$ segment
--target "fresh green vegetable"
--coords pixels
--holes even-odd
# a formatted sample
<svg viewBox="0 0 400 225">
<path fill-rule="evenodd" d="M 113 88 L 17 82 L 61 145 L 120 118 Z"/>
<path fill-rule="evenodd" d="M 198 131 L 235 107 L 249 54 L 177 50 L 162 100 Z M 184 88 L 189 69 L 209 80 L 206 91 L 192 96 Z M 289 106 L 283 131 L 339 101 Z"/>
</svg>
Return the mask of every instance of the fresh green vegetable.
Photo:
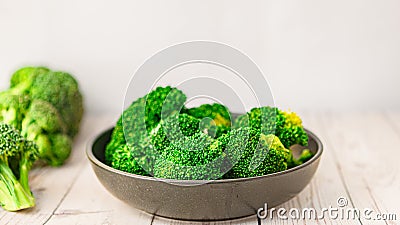
<svg viewBox="0 0 400 225">
<path fill-rule="evenodd" d="M 5 91 L 0 93 L 0 122 L 6 123 L 11 125 L 18 129 L 21 129 L 21 125 L 24 115 L 26 112 L 29 106 L 30 101 L 28 96 L 26 95 L 15 95 L 8 91 Z"/>
<path fill-rule="evenodd" d="M 295 160 L 289 147 L 295 144 L 306 145 L 308 141 L 308 137 L 297 114 L 290 112 L 285 112 L 273 107 L 266 107 L 254 108 L 249 112 L 237 118 L 231 127 L 231 119 L 229 110 L 221 104 L 207 104 L 192 108 L 186 108 L 184 105 L 186 97 L 179 89 L 168 87 L 159 87 L 135 101 L 123 112 L 114 129 L 110 141 L 106 147 L 105 160 L 108 165 L 120 170 L 141 175 L 151 175 L 156 177 L 183 180 L 206 180 L 224 178 L 240 178 L 258 176 L 282 171 L 302 163 L 312 157 L 312 153 L 305 149 L 300 158 Z"/>
<path fill-rule="evenodd" d="M 114 128 L 112 133 L 110 142 L 107 144 L 105 152 L 105 160 L 106 164 L 111 165 L 112 165 L 114 159 L 113 155 L 117 148 L 121 146 L 125 146 L 126 142 L 124 134 L 122 120 L 122 115 L 118 120 Z M 115 169 L 116 167 L 113 166 Z M 122 170 L 125 171 L 127 170 Z"/>
<path fill-rule="evenodd" d="M 229 131 L 231 126 L 231 116 L 229 110 L 225 106 L 220 104 L 215 103 L 213 104 L 204 104 L 198 107 L 192 108 L 187 109 L 185 108 L 184 112 L 192 116 L 201 120 L 200 126 L 204 128 L 202 129 L 207 129 L 208 134 L 212 137 L 216 138 Z"/>
<path fill-rule="evenodd" d="M 21 134 L 27 138 L 27 139 L 35 142 L 38 146 L 40 158 L 46 161 L 50 166 L 60 166 L 69 157 L 72 147 L 72 141 L 70 137 L 65 134 L 67 128 L 56 108 L 48 102 L 40 100 L 33 100 L 22 122 Z"/>
<path fill-rule="evenodd" d="M 109 151 L 110 156 L 107 156 L 109 164 L 114 168 L 119 170 L 140 175 L 148 175 L 148 174 L 137 162 L 131 152 L 131 147 L 125 144 L 126 145 L 121 145 L 117 147 L 114 151 L 111 152 Z"/>
<path fill-rule="evenodd" d="M 151 139 L 156 130 L 154 130 L 162 119 L 166 118 L 170 115 L 175 114 L 180 111 L 186 99 L 186 97 L 179 89 L 168 87 L 163 88 L 159 87 L 143 97 L 136 100 L 124 111 L 117 125 L 112 134 L 111 141 L 106 148 L 106 162 L 112 165 L 114 160 L 116 160 L 114 152 L 118 149 L 120 149 L 120 145 L 128 145 L 132 156 L 136 163 L 144 170 L 151 174 L 152 172 L 154 163 L 158 153 L 157 149 L 154 148 Z M 132 168 L 131 171 L 137 171 L 136 168 Z M 138 173 L 143 173 L 143 170 L 138 170 Z"/>
<path fill-rule="evenodd" d="M 35 206 L 35 200 L 28 183 L 28 173 L 30 170 L 38 155 L 37 146 L 32 142 L 27 140 L 14 128 L 10 125 L 6 124 L 0 124 L 0 200 L 0 205 L 5 209 L 9 211 L 15 211 Z"/>
<path fill-rule="evenodd" d="M 67 132 L 71 137 L 75 136 L 79 129 L 80 121 L 83 114 L 83 109 L 82 96 L 79 90 L 77 81 L 69 74 L 64 72 L 55 72 L 43 67 L 25 67 L 15 72 L 11 78 L 11 88 L 6 92 L 17 95 L 27 94 L 33 100 L 37 99 L 49 102 L 51 104 L 58 110 L 60 115 L 67 126 Z"/>
<path fill-rule="evenodd" d="M 73 78 L 70 74 L 62 72 L 48 72 L 46 73 L 41 73 L 35 78 L 29 91 L 30 95 L 33 100 L 38 99 L 51 103 L 59 112 L 61 117 L 65 123 L 67 127 L 67 134 L 72 137 L 76 135 L 79 129 L 80 123 L 83 113 L 83 108 L 82 97 L 79 90 L 77 81 Z"/>
<path fill-rule="evenodd" d="M 187 137 L 178 141 L 170 143 L 172 144 L 162 152 L 160 157 L 157 158 L 154 168 L 154 177 L 184 180 L 203 180 L 218 179 L 223 175 L 223 171 L 221 171 L 221 161 L 213 162 L 213 161 L 225 156 L 221 147 L 210 137 L 204 133 L 196 133 L 195 135 Z"/>
<path fill-rule="evenodd" d="M 232 148 L 233 153 L 229 153 L 235 161 L 231 170 L 223 177 L 228 178 L 239 178 L 259 176 L 282 171 L 288 169 L 288 161 L 290 160 L 291 154 L 290 150 L 286 149 L 280 141 L 278 137 L 272 134 L 262 134 L 259 130 L 255 130 L 250 128 L 241 128 L 232 131 L 223 139 L 240 139 L 235 143 L 240 143 L 240 141 L 248 139 L 244 146 L 240 148 Z"/>
<path fill-rule="evenodd" d="M 157 150 L 160 153 L 164 151 L 171 145 L 171 143 L 179 141 L 196 134 L 197 133 L 201 132 L 205 134 L 207 131 L 205 130 L 201 131 L 199 130 L 200 120 L 186 114 L 179 114 L 177 113 L 168 117 L 164 120 L 161 120 L 157 126 L 151 133 L 151 142 Z"/>
<path fill-rule="evenodd" d="M 79 90 L 77 81 L 68 73 L 60 72 L 54 72 L 44 67 L 25 67 L 18 70 L 12 75 L 10 83 L 10 88 L 0 93 L 0 122 L 9 124 L 20 130 L 23 136 L 30 140 L 35 141 L 39 149 L 39 158 L 53 166 L 58 166 L 63 164 L 70 154 L 72 146 L 72 139 L 78 131 L 83 112 L 82 96 Z"/>
<path fill-rule="evenodd" d="M 41 74 L 46 73 L 51 71 L 47 68 L 43 67 L 25 67 L 16 71 L 12 76 L 10 82 L 10 87 L 9 91 L 10 91 L 14 94 L 19 95 L 23 93 L 28 93 L 33 83 L 37 77 Z"/>
<path fill-rule="evenodd" d="M 254 129 L 259 130 L 264 134 L 275 134 L 280 140 L 286 148 L 290 148 L 293 144 L 299 144 L 305 146 L 308 142 L 308 137 L 302 125 L 302 122 L 299 116 L 295 113 L 290 111 L 286 112 L 273 107 L 262 107 L 250 109 L 252 110 L 246 114 L 240 116 L 235 120 L 234 125 L 235 128 L 244 127 L 248 126 Z"/>
</svg>

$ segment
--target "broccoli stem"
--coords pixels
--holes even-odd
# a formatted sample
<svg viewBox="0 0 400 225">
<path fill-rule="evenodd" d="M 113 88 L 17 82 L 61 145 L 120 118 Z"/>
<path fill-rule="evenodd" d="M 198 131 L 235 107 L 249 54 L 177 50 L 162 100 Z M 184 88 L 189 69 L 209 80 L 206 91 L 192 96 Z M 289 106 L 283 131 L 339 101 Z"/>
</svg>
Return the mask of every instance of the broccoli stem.
<svg viewBox="0 0 400 225">
<path fill-rule="evenodd" d="M 14 175 L 12 171 L 6 163 L 0 161 L 0 203 L 3 208 L 9 211 L 17 211 L 23 209 L 32 207 L 36 204 L 33 196 L 28 187 L 28 192 L 23 186 L 17 179 Z M 21 177 L 24 177 L 26 175 L 21 174 Z M 25 180 L 25 178 L 22 179 Z"/>
<path fill-rule="evenodd" d="M 28 173 L 30 169 L 31 166 L 30 165 L 31 163 L 24 157 L 23 157 L 20 163 L 20 167 L 19 180 L 20 183 L 26 192 L 31 193 L 28 181 Z"/>
</svg>

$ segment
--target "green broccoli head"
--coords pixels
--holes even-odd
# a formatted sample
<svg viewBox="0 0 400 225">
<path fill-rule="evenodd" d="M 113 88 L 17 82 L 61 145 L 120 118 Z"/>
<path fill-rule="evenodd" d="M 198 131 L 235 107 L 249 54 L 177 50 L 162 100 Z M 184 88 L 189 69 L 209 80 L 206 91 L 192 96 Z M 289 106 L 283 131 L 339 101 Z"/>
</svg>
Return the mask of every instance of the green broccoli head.
<svg viewBox="0 0 400 225">
<path fill-rule="evenodd" d="M 112 132 L 110 142 L 107 144 L 105 152 L 105 161 L 107 165 L 111 165 L 111 162 L 113 158 L 114 151 L 122 145 L 126 145 L 126 142 L 123 130 L 122 117 L 122 115 L 118 120 Z"/>
<path fill-rule="evenodd" d="M 0 122 L 6 123 L 11 125 L 18 129 L 21 129 L 21 123 L 25 113 L 26 113 L 28 107 L 30 102 L 29 97 L 26 95 L 16 95 L 12 94 L 8 91 L 7 91 L 0 93 Z"/>
<path fill-rule="evenodd" d="M 303 127 L 300 117 L 296 113 L 292 112 L 285 112 L 273 107 L 262 107 L 258 108 L 254 108 L 246 114 L 240 116 L 235 120 L 234 125 L 235 128 L 246 127 L 250 127 L 256 130 L 260 130 L 261 133 L 266 134 L 274 134 L 279 137 L 284 146 L 287 148 L 295 144 L 299 144 L 305 146 L 308 142 L 308 136 Z"/>
<path fill-rule="evenodd" d="M 260 176 L 285 170 L 287 169 L 291 154 L 290 150 L 286 149 L 280 141 L 278 137 L 272 134 L 263 134 L 258 130 L 250 128 L 240 128 L 236 130 L 233 130 L 222 138 L 228 138 L 234 140 L 239 139 L 236 143 L 240 144 L 238 141 L 248 139 L 244 142 L 246 147 L 231 148 L 228 152 L 232 161 L 233 166 L 229 172 L 223 178 L 239 178 Z"/>
<path fill-rule="evenodd" d="M 138 163 L 133 156 L 131 152 L 131 147 L 127 146 L 129 145 L 124 144 L 117 147 L 112 153 L 111 157 L 109 157 L 109 165 L 116 169 L 130 173 L 141 175 L 148 175 L 148 174 Z"/>
<path fill-rule="evenodd" d="M 23 132 L 27 130 L 27 127 L 34 123 L 42 129 L 47 133 L 55 133 L 57 132 L 66 133 L 67 127 L 60 115 L 58 110 L 51 104 L 49 102 L 35 99 L 37 100 L 33 100 L 30 106 L 22 123 L 22 130 Z"/>
<path fill-rule="evenodd" d="M 23 138 L 19 131 L 10 125 L 6 124 L 0 124 L 0 200 L 0 205 L 5 209 L 9 211 L 15 211 L 27 208 L 33 207 L 35 204 L 34 196 L 30 190 L 28 180 L 28 173 L 37 158 L 38 154 L 36 145 L 34 143 Z"/>
<path fill-rule="evenodd" d="M 52 166 L 59 166 L 63 164 L 68 157 L 69 157 L 72 150 L 72 142 L 71 138 L 67 135 L 65 134 L 58 133 L 54 134 L 49 134 L 49 138 L 51 145 L 51 157 L 47 158 L 46 161 Z"/>
<path fill-rule="evenodd" d="M 55 166 L 62 165 L 64 161 L 68 158 L 72 148 L 72 141 L 70 137 L 66 135 L 67 128 L 57 110 L 48 102 L 35 99 L 31 104 L 22 123 L 21 133 L 29 140 L 33 141 L 37 144 L 40 158 L 50 165 Z"/>
<path fill-rule="evenodd" d="M 186 114 L 180 114 L 176 113 L 163 120 L 161 120 L 157 127 L 154 128 L 150 134 L 151 141 L 154 146 L 160 153 L 169 147 L 172 142 L 183 140 L 187 137 L 195 134 L 201 132 L 199 129 L 200 120 Z"/>
<path fill-rule="evenodd" d="M 136 100 L 122 113 L 122 123 L 123 131 L 125 134 L 125 140 L 128 142 L 137 143 L 138 140 L 145 136 L 147 137 L 150 131 L 157 126 L 161 119 L 180 111 L 183 105 L 186 100 L 186 96 L 178 89 L 167 86 L 166 88 L 159 87 L 143 97 Z"/>
<path fill-rule="evenodd" d="M 106 148 L 106 163 L 112 166 L 111 163 L 118 153 L 114 154 L 115 151 L 122 145 L 129 145 L 132 151 L 132 155 L 135 160 L 143 169 L 149 173 L 151 173 L 154 163 L 155 158 L 157 157 L 158 153 L 151 140 L 156 128 L 161 120 L 169 117 L 170 115 L 175 114 L 180 111 L 186 99 L 186 97 L 179 89 L 168 87 L 159 87 L 142 97 L 133 102 L 123 113 L 116 126 L 113 131 L 111 139 Z"/>
<path fill-rule="evenodd" d="M 54 106 L 56 110 L 58 110 L 60 115 L 66 126 L 68 134 L 72 137 L 76 135 L 79 129 L 80 122 L 83 114 L 83 105 L 82 96 L 79 90 L 78 83 L 70 74 L 63 72 L 54 72 L 44 67 L 25 67 L 15 72 L 11 78 L 11 87 L 7 92 L 14 95 L 27 95 L 34 100 L 40 100 L 48 102 Z"/>
<path fill-rule="evenodd" d="M 210 105 L 206 104 L 196 108 L 187 109 L 183 105 L 187 98 L 179 89 L 168 87 L 159 87 L 146 95 L 134 101 L 123 113 L 119 119 L 113 131 L 111 139 L 106 148 L 105 157 L 107 164 L 123 171 L 144 175 L 152 175 L 156 177 L 163 178 L 186 180 L 208 180 L 222 178 L 237 178 L 259 176 L 285 170 L 290 166 L 298 163 L 288 148 L 294 144 L 304 145 L 308 137 L 303 128 L 300 120 L 296 114 L 282 111 L 273 107 L 265 107 L 255 108 L 246 114 L 238 117 L 231 127 L 230 113 L 224 105 L 216 104 Z M 304 157 L 308 157 L 304 152 Z"/>
<path fill-rule="evenodd" d="M 175 113 L 180 111 L 184 104 L 186 100 L 186 95 L 181 91 L 176 88 L 172 88 L 169 86 L 165 87 L 158 87 L 153 91 L 152 91 L 144 97 L 146 102 L 145 109 L 145 113 L 146 113 L 144 118 L 146 123 L 146 127 L 148 131 L 149 131 L 158 125 L 159 121 L 163 118 L 166 118 L 171 115 Z"/>
<path fill-rule="evenodd" d="M 46 134 L 40 133 L 35 136 L 34 142 L 38 147 L 38 154 L 40 159 L 44 161 L 51 166 L 61 166 L 69 156 L 72 150 L 72 142 L 71 138 L 67 135 L 58 133 L 54 134 Z"/>
<path fill-rule="evenodd" d="M 248 113 L 240 116 L 234 121 L 234 125 L 233 126 L 234 128 L 238 128 L 251 127 L 252 129 L 259 130 L 261 133 L 266 134 L 273 134 L 276 132 L 280 122 L 277 116 L 279 112 L 280 111 L 276 108 L 270 107 L 262 107 L 258 108 L 255 108 L 251 109 Z"/>
<path fill-rule="evenodd" d="M 212 137 L 216 138 L 226 133 L 230 130 L 231 124 L 231 115 L 229 111 L 225 106 L 220 104 L 215 103 L 213 104 L 204 104 L 198 107 L 186 109 L 186 108 L 182 111 L 196 118 L 201 120 L 201 127 L 207 130 L 208 134 Z"/>
<path fill-rule="evenodd" d="M 32 99 L 36 99 L 49 102 L 51 104 L 59 111 L 61 117 L 67 126 L 67 133 L 72 137 L 77 134 L 83 113 L 83 105 L 82 96 L 79 90 L 78 84 L 76 80 L 69 74 L 64 72 L 49 72 L 45 73 L 41 73 L 36 76 L 29 91 Z"/>
<path fill-rule="evenodd" d="M 303 127 L 301 118 L 294 112 L 288 111 L 283 111 L 279 110 L 278 116 L 277 116 L 279 121 L 281 121 L 281 122 L 277 124 L 277 135 L 280 139 L 283 144 L 288 148 L 293 145 L 295 144 L 299 144 L 305 146 L 308 144 L 308 136 L 306 132 Z"/>
<path fill-rule="evenodd" d="M 215 158 L 220 155 L 219 149 L 212 149 L 210 146 L 213 141 L 214 140 L 207 135 L 203 133 L 198 133 L 194 135 L 186 137 L 181 140 L 177 140 L 171 143 L 171 145 L 164 151 L 169 161 L 173 161 L 177 164 L 191 166 L 201 165 L 209 162 Z"/>
<path fill-rule="evenodd" d="M 220 178 L 225 172 L 223 168 L 225 156 L 222 146 L 215 142 L 215 140 L 204 133 L 196 133 L 195 135 L 187 137 L 186 138 L 172 143 L 156 160 L 154 167 L 154 177 L 171 179 L 186 180 L 211 180 Z"/>
<path fill-rule="evenodd" d="M 50 71 L 48 68 L 42 67 L 25 67 L 15 71 L 10 80 L 10 91 L 17 95 L 29 92 L 29 90 L 37 76 L 40 74 L 46 73 Z"/>
</svg>

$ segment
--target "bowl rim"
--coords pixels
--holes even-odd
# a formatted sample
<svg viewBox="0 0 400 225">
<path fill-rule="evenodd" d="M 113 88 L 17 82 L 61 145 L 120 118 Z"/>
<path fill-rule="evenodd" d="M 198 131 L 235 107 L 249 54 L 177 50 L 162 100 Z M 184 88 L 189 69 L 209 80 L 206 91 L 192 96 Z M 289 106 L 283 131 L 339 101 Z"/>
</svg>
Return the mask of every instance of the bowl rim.
<svg viewBox="0 0 400 225">
<path fill-rule="evenodd" d="M 86 153 L 87 157 L 91 163 L 103 169 L 120 175 L 137 179 L 152 181 L 161 181 L 170 184 L 200 184 L 217 184 L 222 183 L 243 182 L 253 180 L 279 176 L 300 170 L 312 164 L 320 158 L 322 154 L 323 150 L 323 145 L 320 139 L 313 132 L 308 129 L 304 128 L 308 136 L 315 140 L 317 147 L 316 154 L 309 160 L 302 164 L 286 170 L 260 176 L 241 178 L 236 178 L 213 180 L 182 180 L 162 178 L 155 178 L 157 177 L 139 175 L 130 173 L 113 168 L 100 161 L 93 153 L 93 145 L 100 136 L 114 127 L 111 127 L 100 133 L 94 136 L 87 142 L 86 149 Z"/>
</svg>

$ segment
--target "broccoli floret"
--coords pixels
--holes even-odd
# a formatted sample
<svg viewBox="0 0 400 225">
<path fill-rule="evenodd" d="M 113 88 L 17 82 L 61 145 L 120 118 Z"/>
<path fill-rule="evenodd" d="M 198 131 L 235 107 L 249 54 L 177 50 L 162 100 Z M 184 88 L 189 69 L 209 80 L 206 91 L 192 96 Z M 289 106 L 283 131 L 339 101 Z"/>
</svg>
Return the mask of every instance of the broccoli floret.
<svg viewBox="0 0 400 225">
<path fill-rule="evenodd" d="M 21 123 L 29 105 L 29 97 L 26 95 L 17 95 L 11 94 L 11 92 L 10 91 L 0 92 L 0 122 L 6 123 L 11 125 L 17 129 L 21 129 Z"/>
<path fill-rule="evenodd" d="M 108 160 L 109 165 L 116 169 L 127 172 L 140 175 L 148 175 L 148 174 L 136 161 L 131 153 L 131 149 L 128 145 L 124 144 L 119 146 L 113 151 L 111 156 L 108 156 Z"/>
<path fill-rule="evenodd" d="M 279 125 L 280 121 L 278 119 L 279 110 L 277 108 L 269 107 L 262 107 L 258 108 L 253 108 L 247 113 L 238 117 L 234 122 L 233 127 L 237 129 L 237 128 L 241 128 L 250 127 L 255 130 L 259 130 L 262 134 L 275 134 Z"/>
<path fill-rule="evenodd" d="M 49 134 L 49 139 L 51 143 L 52 148 L 51 149 L 51 156 L 46 158 L 46 161 L 52 166 L 61 166 L 70 155 L 72 150 L 72 141 L 70 137 L 68 135 L 60 133 L 55 133 L 57 134 Z M 41 158 L 44 159 L 44 157 Z"/>
<path fill-rule="evenodd" d="M 80 123 L 83 113 L 83 105 L 82 96 L 79 90 L 78 83 L 70 74 L 63 72 L 53 72 L 44 67 L 25 67 L 15 72 L 11 78 L 11 86 L 8 92 L 14 95 L 28 95 L 33 100 L 37 99 L 49 102 L 58 110 L 61 117 L 66 124 L 67 132 L 73 138 L 77 133 L 79 129 Z"/>
<path fill-rule="evenodd" d="M 239 178 L 260 176 L 285 170 L 287 169 L 291 154 L 290 150 L 286 149 L 280 141 L 279 138 L 272 134 L 262 134 L 259 130 L 255 130 L 250 128 L 240 128 L 230 132 L 222 137 L 221 138 L 225 144 L 227 139 L 232 142 L 240 144 L 240 140 L 247 140 L 245 143 L 245 147 L 231 148 L 228 152 L 232 161 L 233 166 L 229 172 L 223 178 Z M 239 139 L 236 142 L 235 139 Z"/>
<path fill-rule="evenodd" d="M 160 153 L 169 147 L 170 143 L 176 141 L 184 140 L 186 137 L 191 136 L 199 132 L 206 133 L 206 130 L 199 130 L 200 120 L 197 119 L 189 115 L 183 113 L 181 114 L 176 113 L 176 114 L 170 116 L 164 120 L 161 120 L 155 129 L 151 133 L 151 141 L 154 146 Z"/>
<path fill-rule="evenodd" d="M 60 115 L 64 122 L 67 126 L 67 133 L 72 137 L 76 135 L 79 129 L 80 123 L 83 113 L 83 107 L 82 96 L 79 90 L 77 81 L 73 78 L 70 74 L 62 72 L 48 72 L 46 73 L 41 73 L 36 76 L 29 90 L 30 95 L 32 99 L 37 99 L 49 102 L 59 111 Z"/>
<path fill-rule="evenodd" d="M 202 133 L 196 133 L 195 135 L 187 137 L 186 138 L 172 143 L 156 160 L 154 167 L 154 177 L 163 178 L 185 180 L 207 180 L 218 179 L 223 175 L 224 171 L 223 169 L 225 154 L 222 147 L 213 139 L 206 134 Z"/>
<path fill-rule="evenodd" d="M 186 96 L 179 89 L 168 87 L 159 87 L 143 97 L 136 100 L 124 111 L 116 127 L 113 131 L 112 137 L 110 142 L 107 146 L 106 157 L 106 162 L 110 163 L 116 155 L 113 153 L 122 145 L 130 145 L 131 154 L 135 161 L 139 165 L 146 171 L 151 174 L 156 156 L 157 157 L 158 153 L 151 141 L 151 138 L 156 131 L 154 131 L 161 119 L 165 118 L 180 111 L 186 100 Z"/>
<path fill-rule="evenodd" d="M 114 128 L 112 133 L 111 136 L 110 142 L 107 144 L 105 152 L 105 161 L 107 165 L 111 165 L 113 158 L 114 151 L 121 146 L 122 146 L 126 145 L 126 142 L 123 130 L 122 117 L 122 115 L 118 120 L 115 127 Z"/>
<path fill-rule="evenodd" d="M 10 91 L 14 94 L 19 95 L 24 93 L 28 93 L 33 83 L 33 82 L 39 74 L 41 74 L 46 73 L 50 71 L 48 68 L 42 67 L 25 67 L 16 71 L 12 76 L 10 82 Z"/>
<path fill-rule="evenodd" d="M 218 156 L 221 153 L 215 152 L 219 149 L 211 149 L 210 146 L 213 141 L 208 135 L 200 133 L 194 134 L 196 135 L 186 137 L 185 139 L 175 141 L 164 151 L 167 156 L 168 160 L 175 162 L 176 164 L 183 165 L 194 166 L 203 164 L 207 163 Z"/>
<path fill-rule="evenodd" d="M 183 106 L 186 97 L 179 89 L 168 87 L 163 88 L 159 87 L 145 96 L 134 101 L 118 120 L 106 149 L 105 155 L 107 164 L 119 170 L 144 175 L 152 175 L 156 177 L 163 178 L 186 180 L 206 180 L 222 178 L 239 178 L 257 176 L 273 173 L 285 170 L 290 166 L 299 164 L 311 156 L 304 152 L 303 158 L 295 159 L 288 148 L 294 144 L 306 145 L 308 137 L 303 128 L 299 117 L 295 113 L 281 111 L 273 107 L 267 107 L 255 108 L 246 114 L 238 117 L 232 127 L 230 113 L 222 104 L 206 104 L 196 108 L 187 109 Z"/>
<path fill-rule="evenodd" d="M 234 125 L 235 128 L 244 127 L 250 127 L 254 129 L 259 130 L 264 134 L 274 134 L 279 137 L 284 146 L 287 148 L 295 144 L 299 144 L 305 146 L 308 142 L 308 136 L 303 127 L 302 122 L 300 118 L 296 113 L 292 112 L 285 112 L 273 107 L 262 107 L 258 108 L 254 108 L 246 114 L 240 116 L 235 120 Z"/>
<path fill-rule="evenodd" d="M 158 125 L 159 121 L 163 118 L 167 118 L 168 116 L 180 111 L 184 104 L 186 100 L 186 95 L 181 91 L 175 88 L 170 88 L 172 87 L 168 86 L 164 88 L 163 87 L 159 87 L 152 91 L 144 97 L 146 99 L 146 103 L 145 107 L 146 111 L 145 119 L 146 123 L 146 127 L 148 131 L 152 130 L 156 126 Z"/>
<path fill-rule="evenodd" d="M 303 127 L 301 118 L 294 112 L 287 111 L 283 111 L 279 110 L 278 119 L 282 123 L 277 123 L 277 135 L 280 139 L 282 143 L 284 143 L 285 147 L 289 148 L 291 146 L 295 144 L 299 144 L 305 147 L 308 143 L 308 136 Z"/>
<path fill-rule="evenodd" d="M 28 173 L 36 159 L 38 154 L 36 145 L 34 143 L 23 138 L 19 131 L 7 124 L 0 124 L 0 200 L 0 205 L 5 209 L 9 211 L 16 211 L 27 208 L 33 207 L 35 204 L 35 200 L 28 183 Z"/>
<path fill-rule="evenodd" d="M 70 74 L 62 72 L 52 72 L 48 69 L 44 67 L 25 67 L 17 71 L 12 75 L 9 89 L 0 94 L 0 121 L 12 125 L 17 129 L 21 131 L 22 135 L 29 140 L 36 141 L 39 147 L 40 158 L 44 159 L 49 165 L 61 165 L 71 152 L 72 138 L 78 131 L 80 122 L 83 112 L 82 97 L 79 91 L 77 81 Z"/>
<path fill-rule="evenodd" d="M 45 132 L 50 133 L 55 133 L 57 132 L 66 133 L 67 129 L 65 124 L 60 115 L 58 111 L 53 105 L 48 102 L 40 100 L 33 100 L 29 108 L 23 121 L 23 130 L 25 130 L 30 124 L 34 123 L 41 127 Z"/>
<path fill-rule="evenodd" d="M 37 144 L 39 151 L 39 157 L 44 160 L 50 165 L 54 166 L 58 166 L 63 164 L 70 154 L 72 147 L 72 141 L 70 137 L 65 134 L 67 129 L 57 110 L 48 102 L 40 100 L 33 100 L 28 111 L 27 112 L 25 117 L 22 122 L 21 134 L 29 140 L 33 141 Z"/>
<path fill-rule="evenodd" d="M 225 106 L 220 104 L 215 103 L 213 104 L 204 104 L 198 107 L 191 108 L 187 109 L 183 109 L 183 112 L 201 120 L 200 126 L 207 130 L 208 134 L 212 137 L 216 138 L 229 131 L 231 126 L 231 116 L 229 110 Z"/>
</svg>

